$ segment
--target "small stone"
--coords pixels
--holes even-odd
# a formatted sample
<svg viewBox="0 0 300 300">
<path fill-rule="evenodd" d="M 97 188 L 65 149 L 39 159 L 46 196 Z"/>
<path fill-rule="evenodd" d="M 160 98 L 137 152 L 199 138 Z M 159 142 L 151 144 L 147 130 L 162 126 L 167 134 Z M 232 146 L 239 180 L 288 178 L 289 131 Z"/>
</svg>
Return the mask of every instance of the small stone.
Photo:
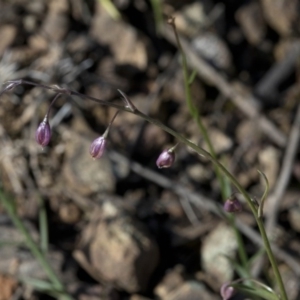
<svg viewBox="0 0 300 300">
<path fill-rule="evenodd" d="M 146 43 L 140 39 L 137 31 L 131 26 L 127 23 L 121 20 L 117 21 L 113 20 L 107 12 L 101 5 L 98 1 L 96 4 L 96 13 L 94 16 L 92 24 L 90 33 L 92 37 L 100 43 L 109 46 L 115 58 L 117 64 L 123 65 L 128 64 L 133 66 L 141 70 L 145 70 L 148 61 L 147 57 L 146 48 Z"/>
<path fill-rule="evenodd" d="M 234 256 L 237 248 L 237 244 L 235 236 L 234 231 L 231 227 L 223 224 L 225 223 L 220 223 L 205 239 L 201 251 L 202 263 L 205 271 L 212 276 L 217 282 L 221 286 L 225 282 L 229 282 L 233 279 L 234 270 L 232 264 L 226 256 L 230 257 Z"/>
<path fill-rule="evenodd" d="M 109 283 L 114 287 L 124 290 L 130 293 L 138 292 L 146 289 L 150 276 L 158 264 L 159 256 L 158 247 L 156 243 L 147 232 L 142 223 L 135 220 L 122 208 L 122 202 L 117 199 L 108 199 L 102 204 L 101 209 L 95 211 L 93 218 L 82 233 L 79 249 L 74 254 L 75 258 L 90 275 L 97 280 Z"/>
<path fill-rule="evenodd" d="M 213 175 L 213 168 L 209 166 L 200 164 L 195 164 L 187 166 L 186 171 L 189 177 L 196 182 L 201 182 L 206 181 L 212 179 Z"/>
<path fill-rule="evenodd" d="M 4 25 L 0 27 L 0 38 L 1 42 L 0 47 L 0 56 L 2 57 L 3 54 L 8 47 L 12 44 L 15 39 L 17 35 L 17 29 L 15 26 L 11 25 Z"/>
<path fill-rule="evenodd" d="M 219 129 L 213 128 L 208 128 L 208 133 L 210 138 L 216 154 L 220 154 L 229 150 L 232 148 L 233 143 L 231 139 L 221 131 Z M 209 151 L 208 147 L 204 141 L 203 139 L 201 142 L 201 147 L 202 145 L 205 150 Z"/>
<path fill-rule="evenodd" d="M 181 265 L 177 265 L 172 270 L 168 270 L 162 281 L 155 288 L 154 293 L 161 299 L 167 299 L 170 293 L 171 293 L 184 283 L 183 272 L 184 271 L 182 266 Z"/>
<path fill-rule="evenodd" d="M 257 45 L 262 42 L 265 36 L 266 32 L 266 25 L 264 21 L 262 12 L 259 3 L 255 2 L 251 2 L 248 4 L 244 5 L 239 8 L 236 14 L 236 19 L 240 24 L 245 36 L 249 42 L 253 45 Z"/>
<path fill-rule="evenodd" d="M 79 221 L 81 216 L 81 213 L 79 209 L 75 204 L 71 203 L 64 203 L 60 205 L 59 206 L 59 216 L 63 222 L 64 222 L 68 224 L 73 224 Z"/>
<path fill-rule="evenodd" d="M 297 23 L 299 5 L 298 0 L 288 0 L 290 1 L 282 0 L 261 0 L 263 11 L 266 20 L 273 29 L 277 31 L 281 35 L 285 36 L 293 34 L 293 25 Z"/>
<path fill-rule="evenodd" d="M 196 37 L 192 42 L 192 46 L 198 54 L 202 57 L 207 60 L 220 70 L 229 71 L 232 65 L 232 57 L 230 52 L 225 42 L 219 37 L 213 33 L 207 32 Z"/>
</svg>

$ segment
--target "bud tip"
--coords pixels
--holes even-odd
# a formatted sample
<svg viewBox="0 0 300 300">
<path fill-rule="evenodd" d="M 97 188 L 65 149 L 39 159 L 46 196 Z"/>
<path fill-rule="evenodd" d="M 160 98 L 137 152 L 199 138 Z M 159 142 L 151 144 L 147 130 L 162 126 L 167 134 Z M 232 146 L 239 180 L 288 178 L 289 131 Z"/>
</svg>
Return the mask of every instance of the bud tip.
<svg viewBox="0 0 300 300">
<path fill-rule="evenodd" d="M 48 117 L 46 115 L 44 119 L 42 122 L 41 122 L 36 131 L 35 138 L 37 143 L 44 147 L 48 145 L 50 141 L 51 137 L 51 129 L 48 121 Z"/>
<path fill-rule="evenodd" d="M 102 157 L 106 147 L 106 138 L 102 136 L 93 141 L 90 147 L 90 155 L 91 155 L 93 159 L 97 159 Z"/>
<path fill-rule="evenodd" d="M 235 291 L 233 287 L 228 283 L 225 283 L 221 286 L 220 291 L 220 295 L 221 295 L 223 300 L 228 300 L 234 295 Z"/>
<path fill-rule="evenodd" d="M 159 156 L 156 162 L 158 168 L 168 168 L 172 166 L 175 160 L 175 154 L 174 150 L 170 150 L 170 149 L 168 150 L 164 150 Z"/>
<path fill-rule="evenodd" d="M 226 212 L 233 213 L 242 211 L 242 205 L 240 201 L 235 197 L 228 198 L 225 202 L 223 207 Z"/>
</svg>

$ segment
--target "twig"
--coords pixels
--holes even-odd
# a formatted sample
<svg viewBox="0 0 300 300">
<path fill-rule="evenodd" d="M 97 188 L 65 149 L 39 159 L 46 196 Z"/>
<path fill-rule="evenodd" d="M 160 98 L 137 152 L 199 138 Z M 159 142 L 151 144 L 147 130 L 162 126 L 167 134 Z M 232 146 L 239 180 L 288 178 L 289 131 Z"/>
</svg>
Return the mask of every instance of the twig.
<svg viewBox="0 0 300 300">
<path fill-rule="evenodd" d="M 191 223 L 192 224 L 195 226 L 195 225 L 199 224 L 199 221 L 196 214 L 195 213 L 192 207 L 187 195 L 185 197 L 181 197 L 180 200 L 181 206 L 182 206 L 184 210 L 186 215 Z"/>
<path fill-rule="evenodd" d="M 298 105 L 297 111 L 292 129 L 291 129 L 286 150 L 284 156 L 281 171 L 276 184 L 273 194 L 268 197 L 267 202 L 269 203 L 268 208 L 266 212 L 267 217 L 266 226 L 268 232 L 272 231 L 276 223 L 278 214 L 279 207 L 283 196 L 288 184 L 291 174 L 299 142 L 300 136 L 300 105 Z"/>
<path fill-rule="evenodd" d="M 150 123 L 157 126 L 161 129 L 170 134 L 180 142 L 184 143 L 184 144 L 192 149 L 200 155 L 205 156 L 214 166 L 219 168 L 223 173 L 232 183 L 243 196 L 247 202 L 248 205 L 254 217 L 260 232 L 262 238 L 264 242 L 264 246 L 273 270 L 283 300 L 287 300 L 288 299 L 281 275 L 279 271 L 277 263 L 268 238 L 266 232 L 264 225 L 262 221 L 258 216 L 256 207 L 252 201 L 250 196 L 238 181 L 235 176 L 230 173 L 223 165 L 208 152 L 195 144 L 176 131 L 170 128 L 161 122 L 157 120 L 152 118 L 138 110 L 133 110 L 126 107 L 89 96 L 82 94 L 72 90 L 68 90 L 54 87 L 46 86 L 45 88 L 52 90 L 56 90 L 57 93 L 67 94 L 72 95 L 76 95 L 84 99 L 88 99 L 101 104 L 108 106 L 117 108 L 120 110 L 128 112 L 140 117 L 146 120 Z M 31 85 L 38 86 L 38 84 L 20 80 L 20 84 L 25 83 Z"/>
<path fill-rule="evenodd" d="M 286 78 L 291 75 L 291 74 L 295 68 L 298 59 L 300 54 L 300 43 L 296 42 L 293 47 L 286 56 L 283 60 L 273 65 L 270 69 L 264 76 L 256 85 L 253 92 L 263 99 L 268 98 L 276 96 L 278 93 L 278 88 L 281 82 Z"/>
<path fill-rule="evenodd" d="M 150 108 L 154 106 L 154 101 L 157 99 L 160 92 L 163 87 L 169 79 L 171 79 L 175 72 L 178 64 L 178 54 L 175 54 L 172 59 L 170 63 L 164 71 L 164 72 L 159 75 L 156 79 L 154 83 L 154 88 L 148 95 L 145 101 L 144 112 L 147 114 L 151 113 L 150 112 Z M 133 142 L 129 150 L 129 156 L 131 157 L 135 149 L 140 142 L 143 136 L 143 133 L 145 129 L 146 125 L 146 121 L 142 119 L 141 119 L 138 124 L 138 128 L 134 138 L 133 137 Z"/>
</svg>

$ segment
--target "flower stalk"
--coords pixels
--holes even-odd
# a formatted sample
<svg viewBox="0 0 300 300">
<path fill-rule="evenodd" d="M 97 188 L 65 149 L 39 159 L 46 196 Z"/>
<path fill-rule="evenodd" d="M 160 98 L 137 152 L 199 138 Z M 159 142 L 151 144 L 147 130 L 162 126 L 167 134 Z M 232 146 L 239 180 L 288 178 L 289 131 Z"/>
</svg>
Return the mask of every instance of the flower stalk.
<svg viewBox="0 0 300 300">
<path fill-rule="evenodd" d="M 28 81 L 21 80 L 7 82 L 9 85 L 13 83 L 13 87 L 23 84 L 44 88 L 53 91 L 57 93 L 71 95 L 90 100 L 103 105 L 116 108 L 121 111 L 131 113 L 160 128 L 174 137 L 177 141 L 182 143 L 194 150 L 198 154 L 205 157 L 226 176 L 243 196 L 248 204 L 257 224 L 264 243 L 265 249 L 274 272 L 275 276 L 280 292 L 282 300 L 288 300 L 284 285 L 279 271 L 278 266 L 265 230 L 262 219 L 258 216 L 258 212 L 256 207 L 251 198 L 243 187 L 239 183 L 235 177 L 215 158 L 208 152 L 195 144 L 174 130 L 170 128 L 161 122 L 143 113 L 136 108 L 132 109 L 119 104 L 103 100 L 90 96 L 79 93 L 79 92 L 55 86 L 49 86 Z"/>
<path fill-rule="evenodd" d="M 102 157 L 106 148 L 108 134 L 112 124 L 119 112 L 118 110 L 113 117 L 103 135 L 95 139 L 92 143 L 90 147 L 90 154 L 94 159 L 98 159 Z"/>
</svg>

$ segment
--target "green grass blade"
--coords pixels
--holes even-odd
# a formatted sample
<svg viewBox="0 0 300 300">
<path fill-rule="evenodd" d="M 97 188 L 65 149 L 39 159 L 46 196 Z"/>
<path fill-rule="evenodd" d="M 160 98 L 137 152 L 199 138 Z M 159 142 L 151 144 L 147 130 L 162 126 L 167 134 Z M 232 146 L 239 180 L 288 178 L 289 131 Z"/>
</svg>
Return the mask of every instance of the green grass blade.
<svg viewBox="0 0 300 300">
<path fill-rule="evenodd" d="M 43 198 L 39 197 L 39 217 L 40 235 L 40 247 L 44 254 L 46 254 L 48 250 L 49 239 L 48 234 L 48 221 L 47 214 L 44 201 Z"/>
<path fill-rule="evenodd" d="M 239 291 L 253 297 L 259 297 L 263 299 L 270 300 L 279 300 L 279 297 L 274 293 L 264 288 L 256 287 L 255 288 L 243 285 L 244 284 L 232 284 L 231 286 L 238 290 Z"/>
<path fill-rule="evenodd" d="M 154 16 L 156 31 L 157 34 L 160 34 L 161 32 L 163 21 L 162 5 L 161 0 L 150 0 L 151 3 Z"/>
<path fill-rule="evenodd" d="M 121 18 L 121 14 L 120 13 L 111 0 L 98 0 L 111 17 L 115 20 L 119 20 Z"/>
</svg>

